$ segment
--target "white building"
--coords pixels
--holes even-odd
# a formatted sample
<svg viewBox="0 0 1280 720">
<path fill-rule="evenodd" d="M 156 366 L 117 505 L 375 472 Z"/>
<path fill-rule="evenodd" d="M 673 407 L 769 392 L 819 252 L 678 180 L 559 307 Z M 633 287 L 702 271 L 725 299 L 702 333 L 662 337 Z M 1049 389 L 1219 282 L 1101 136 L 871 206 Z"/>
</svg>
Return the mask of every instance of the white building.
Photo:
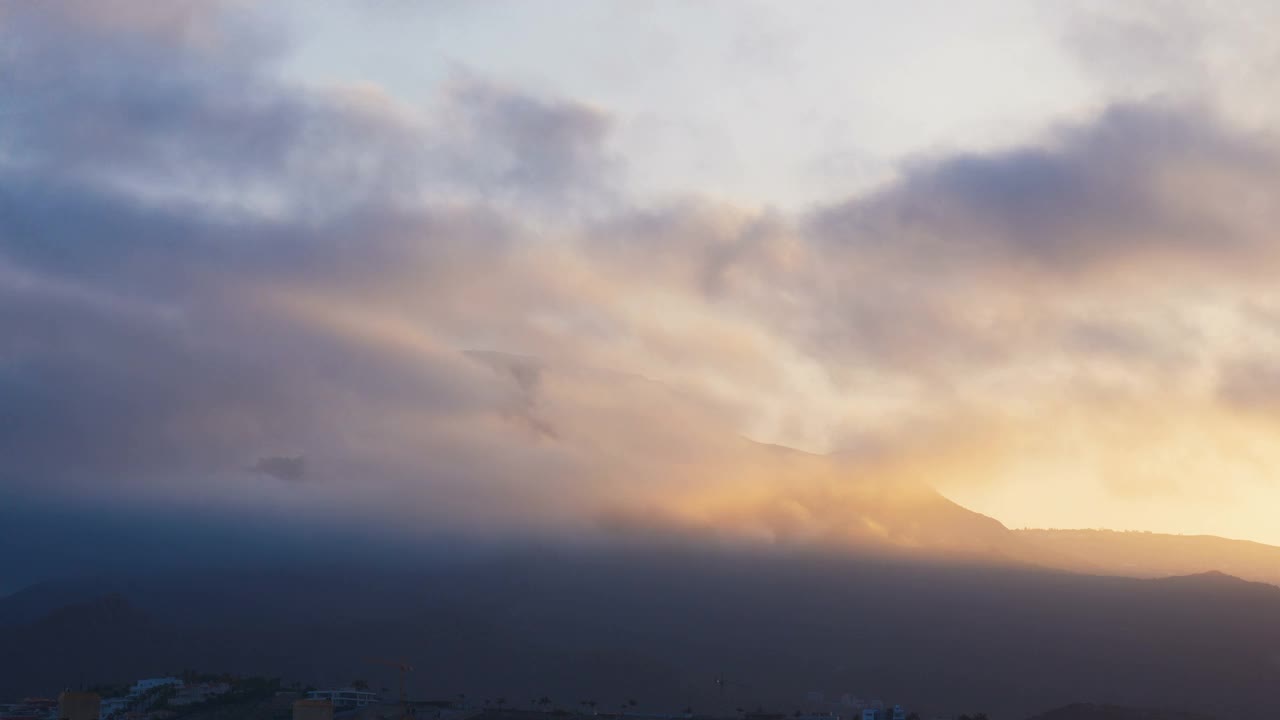
<svg viewBox="0 0 1280 720">
<path fill-rule="evenodd" d="M 316 690 L 308 693 L 308 699 L 321 700 L 327 700 L 336 708 L 364 707 L 378 702 L 379 698 L 376 693 L 349 688 L 331 690 Z"/>
</svg>

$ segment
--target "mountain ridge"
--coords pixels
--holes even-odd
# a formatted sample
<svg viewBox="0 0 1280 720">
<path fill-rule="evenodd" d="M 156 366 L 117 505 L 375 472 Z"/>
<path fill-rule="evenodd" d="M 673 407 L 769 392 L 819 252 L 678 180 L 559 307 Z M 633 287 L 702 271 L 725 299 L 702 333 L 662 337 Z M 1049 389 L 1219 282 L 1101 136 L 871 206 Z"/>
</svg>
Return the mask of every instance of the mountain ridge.
<svg viewBox="0 0 1280 720">
<path fill-rule="evenodd" d="M 1140 531 L 1022 529 L 1010 531 L 1039 550 L 1057 557 L 1065 569 L 1140 577 L 1157 577 L 1187 575 L 1216 571 L 1247 580 L 1280 586 L 1280 547 L 1254 541 L 1230 539 L 1209 535 L 1176 535 Z"/>
</svg>

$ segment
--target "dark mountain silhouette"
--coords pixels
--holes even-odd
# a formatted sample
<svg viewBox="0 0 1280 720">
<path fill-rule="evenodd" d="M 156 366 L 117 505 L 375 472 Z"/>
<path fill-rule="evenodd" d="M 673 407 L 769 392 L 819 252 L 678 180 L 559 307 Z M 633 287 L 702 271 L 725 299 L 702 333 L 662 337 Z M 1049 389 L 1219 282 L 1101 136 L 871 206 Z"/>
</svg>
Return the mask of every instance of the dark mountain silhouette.
<svg viewBox="0 0 1280 720">
<path fill-rule="evenodd" d="M 1170 710 L 1142 709 L 1107 705 L 1084 704 L 1074 704 L 1038 715 L 1029 720 L 1213 720 L 1213 716 Z"/>
<path fill-rule="evenodd" d="M 51 634 L 72 633 L 77 634 L 114 633 L 123 629 L 146 630 L 149 623 L 147 615 L 129 604 L 123 596 L 117 593 L 111 593 L 84 602 L 72 604 L 59 608 L 36 621 L 33 628 L 37 632 Z"/>
<path fill-rule="evenodd" d="M 594 698 L 603 704 L 631 696 L 653 710 L 693 706 L 703 713 L 759 704 L 786 711 L 802 705 L 809 690 L 891 699 L 929 714 L 981 710 L 1000 720 L 1077 702 L 1275 717 L 1280 704 L 1280 588 L 1214 575 L 1149 580 L 1078 575 L 1029 569 L 781 549 L 732 549 L 640 543 L 603 549 L 546 547 L 447 565 L 431 563 L 397 572 L 373 572 L 338 564 L 318 572 L 168 575 L 133 580 L 120 596 L 55 610 L 40 620 L 0 630 L 6 661 L 0 676 L 0 696 L 47 692 L 82 681 L 107 682 L 187 668 L 279 675 L 328 685 L 366 676 L 374 685 L 394 685 L 362 662 L 365 657 L 410 657 L 417 669 L 409 681 L 418 696 Z M 719 675 L 734 681 L 722 699 L 714 680 Z"/>
<path fill-rule="evenodd" d="M 122 595 L 112 593 L 57 608 L 33 622 L 0 629 L 0 653 L 3 681 L 0 691 L 7 697 L 30 694 L 29 690 L 49 695 L 63 688 L 80 686 L 101 678 L 121 681 L 145 675 L 157 667 L 156 661 L 165 657 L 165 648 L 172 638 L 165 628 L 156 624 L 149 615 L 132 604 Z M 109 666 L 104 664 L 104 657 L 110 657 Z"/>
<path fill-rule="evenodd" d="M 51 609 L 73 604 L 98 594 L 111 592 L 108 582 L 82 580 L 68 580 L 48 581 L 36 584 L 0 599 L 0 627 L 34 622 L 48 614 Z"/>
</svg>

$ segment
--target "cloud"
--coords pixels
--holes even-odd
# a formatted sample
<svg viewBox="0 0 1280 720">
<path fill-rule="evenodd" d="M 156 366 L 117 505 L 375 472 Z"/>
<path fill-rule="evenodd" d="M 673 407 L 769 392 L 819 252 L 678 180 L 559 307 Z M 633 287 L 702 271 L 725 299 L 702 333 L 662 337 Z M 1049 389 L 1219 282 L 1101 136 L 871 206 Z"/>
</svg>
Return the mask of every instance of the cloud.
<svg viewBox="0 0 1280 720">
<path fill-rule="evenodd" d="M 1 38 L 15 68 L 3 88 L 0 145 L 0 454 L 8 459 L 0 481 L 8 494 L 134 505 L 174 504 L 322 518 L 341 512 L 397 529 L 592 529 L 624 515 L 801 537 L 805 522 L 838 527 L 840 503 L 866 503 L 886 483 L 940 485 L 958 491 L 1020 481 L 1064 493 L 1093 482 L 1122 497 L 1193 493 L 1208 485 L 1171 477 L 1180 467 L 1230 483 L 1251 483 L 1280 458 L 1252 447 L 1260 426 L 1236 416 L 1235 397 L 1255 395 L 1250 372 L 1216 380 L 1246 345 L 1265 360 L 1280 344 L 1263 311 L 1280 306 L 1274 294 L 1277 146 L 1269 135 L 1240 131 L 1205 107 L 1157 102 L 1124 103 L 1017 148 L 916 158 L 880 190 L 797 215 L 684 197 L 657 204 L 626 197 L 609 143 L 610 115 L 586 104 L 530 94 L 485 78 L 456 76 L 429 108 L 408 107 L 373 88 L 298 87 L 272 72 L 287 37 L 255 24 L 244 5 L 138 22 L 77 5 L 22 10 Z M 742 436 L 847 452 L 836 460 L 764 450 Z M 1170 416 L 1212 418 L 1210 439 Z M 1173 441 L 1186 452 L 1148 461 Z"/>
<path fill-rule="evenodd" d="M 1064 28 L 1064 46 L 1110 99 L 1182 98 L 1214 107 L 1233 121 L 1254 128 L 1274 127 L 1279 118 L 1275 105 L 1262 92 L 1280 65 L 1280 56 L 1275 51 L 1280 13 L 1272 2 L 1249 0 L 1228 5 L 1152 0 L 1121 4 L 1085 0 L 1052 8 L 1059 15 L 1059 27 Z"/>
<path fill-rule="evenodd" d="M 561 209 L 578 195 L 599 196 L 608 189 L 618 161 L 608 155 L 604 147 L 612 122 L 604 112 L 576 102 L 535 97 L 473 76 L 458 76 L 448 89 L 445 102 L 437 111 L 441 135 L 447 139 L 442 155 L 445 161 L 444 181 L 451 184 L 469 182 L 489 194 L 512 195 L 560 204 Z"/>
<path fill-rule="evenodd" d="M 253 472 L 287 482 L 299 482 L 306 479 L 306 462 L 304 456 L 273 456 L 261 458 L 250 467 Z"/>
<path fill-rule="evenodd" d="M 1280 408 L 1280 368 L 1273 357 L 1258 357 L 1249 359 L 1238 360 L 1223 366 L 1217 387 L 1218 397 L 1228 406 L 1242 409 L 1246 411 L 1270 414 Z"/>
<path fill-rule="evenodd" d="M 359 208 L 415 205 L 421 196 L 520 203 L 564 202 L 579 193 L 600 193 L 616 167 L 603 148 L 610 121 L 604 113 L 574 102 L 541 98 L 460 73 L 430 110 L 407 106 L 372 86 L 305 87 L 280 81 L 275 70 L 290 44 L 289 34 L 244 3 L 177 3 L 157 13 L 143 3 L 122 0 L 108 4 L 62 2 L 13 8 L 0 44 L 12 69 L 0 87 L 8 102 L 0 118 L 0 157 L 11 170 L 109 189 L 151 203 L 185 203 L 190 211 L 292 217 L 301 214 L 330 218 Z"/>
<path fill-rule="evenodd" d="M 1277 175 L 1280 163 L 1268 138 L 1237 135 L 1202 109 L 1143 104 L 1113 106 L 1091 123 L 1060 128 L 1044 144 L 981 155 L 949 156 L 911 166 L 903 180 L 869 199 L 860 197 L 817 216 L 818 231 L 836 246 L 846 245 L 859 252 L 888 254 L 927 263 L 920 270 L 937 274 L 1009 270 L 1063 276 L 1093 268 L 1113 266 L 1136 257 L 1153 262 L 1190 258 L 1229 263 L 1258 250 L 1259 230 L 1275 220 L 1271 207 L 1260 199 Z"/>
</svg>

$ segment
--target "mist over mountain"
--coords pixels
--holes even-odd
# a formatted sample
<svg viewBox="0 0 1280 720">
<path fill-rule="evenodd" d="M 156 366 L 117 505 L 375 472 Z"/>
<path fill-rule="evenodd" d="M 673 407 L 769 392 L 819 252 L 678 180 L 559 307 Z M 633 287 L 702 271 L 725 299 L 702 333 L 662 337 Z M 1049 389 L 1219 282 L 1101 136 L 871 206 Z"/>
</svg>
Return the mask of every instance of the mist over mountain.
<svg viewBox="0 0 1280 720">
<path fill-rule="evenodd" d="M 57 524 L 77 530 L 61 537 L 39 533 L 49 522 L 34 511 L 0 527 L 0 536 L 22 548 L 29 571 L 65 579 L 39 583 L 0 600 L 0 644 L 23 662 L 6 663 L 0 695 L 52 692 L 69 683 L 118 681 L 188 668 L 273 675 L 327 685 L 371 675 L 363 657 L 412 657 L 417 695 L 636 698 L 655 708 L 697 707 L 720 712 L 755 704 L 781 709 L 804 707 L 810 691 L 904 702 L 925 712 L 986 711 L 1001 720 L 1074 703 L 1257 713 L 1280 711 L 1280 588 L 1216 573 L 1164 578 L 1160 575 L 1231 569 L 1250 579 L 1266 579 L 1268 548 L 1203 538 L 1137 537 L 1151 544 L 1125 550 L 1135 538 L 1124 534 L 1015 531 L 882 464 L 877 453 L 823 456 L 748 440 L 732 431 L 721 408 L 645 378 L 497 353 L 468 354 L 492 386 L 495 437 L 567 473 L 557 485 L 567 492 L 520 509 L 513 499 L 475 495 L 466 524 L 432 523 L 434 508 L 410 520 L 409 507 L 372 515 L 365 505 L 317 530 L 310 515 L 348 492 L 331 493 L 335 459 L 315 453 L 284 490 L 302 512 L 289 519 L 290 503 L 244 515 L 174 509 L 165 520 L 64 507 Z M 483 517 L 502 517 L 524 509 L 530 522 L 478 542 L 465 533 Z M 734 680 L 729 696 L 720 697 L 715 677 Z M 1213 552 L 1169 552 L 1170 544 Z"/>
</svg>

